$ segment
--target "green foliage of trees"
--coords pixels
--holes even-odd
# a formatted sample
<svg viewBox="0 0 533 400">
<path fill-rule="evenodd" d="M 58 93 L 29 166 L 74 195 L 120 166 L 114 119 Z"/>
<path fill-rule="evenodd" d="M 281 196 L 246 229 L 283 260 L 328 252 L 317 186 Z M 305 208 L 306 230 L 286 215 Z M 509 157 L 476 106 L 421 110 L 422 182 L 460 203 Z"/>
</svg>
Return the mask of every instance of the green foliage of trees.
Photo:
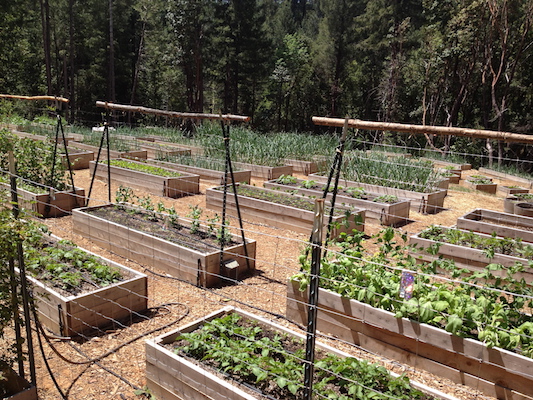
<svg viewBox="0 0 533 400">
<path fill-rule="evenodd" d="M 531 125 L 533 73 L 527 63 L 533 50 L 532 39 L 533 0 L 451 0 L 447 1 L 407 0 L 392 2 L 381 0 L 170 0 L 109 0 L 105 4 L 91 0 L 82 3 L 71 0 L 49 0 L 36 4 L 27 0 L 16 0 L 2 5 L 0 17 L 0 87 L 6 92 L 21 94 L 42 94 L 47 91 L 70 98 L 69 120 L 85 123 L 99 121 L 99 113 L 95 113 L 94 100 L 107 100 L 181 111 L 233 112 L 252 116 L 254 125 L 264 131 L 312 129 L 311 115 L 353 116 L 361 119 L 519 131 L 527 131 Z M 428 144 L 443 151 L 453 150 L 454 142 L 449 139 L 427 138 Z M 497 153 L 500 158 L 516 150 L 515 146 L 493 148 L 488 141 L 485 145 L 489 157 Z M 400 139 L 385 134 L 379 139 L 410 144 L 419 139 Z M 51 81 L 47 89 L 47 51 L 50 59 Z M 43 33 L 49 29 L 50 50 L 46 49 Z M 48 19 L 41 19 L 41 9 L 47 3 Z"/>
</svg>

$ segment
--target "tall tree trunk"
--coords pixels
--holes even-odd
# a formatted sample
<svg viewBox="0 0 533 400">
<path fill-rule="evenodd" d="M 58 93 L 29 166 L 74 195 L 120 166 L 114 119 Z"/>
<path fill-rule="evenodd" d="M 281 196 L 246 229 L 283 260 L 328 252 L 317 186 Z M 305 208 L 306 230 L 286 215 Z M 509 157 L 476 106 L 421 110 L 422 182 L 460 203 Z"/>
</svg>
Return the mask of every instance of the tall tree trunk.
<svg viewBox="0 0 533 400">
<path fill-rule="evenodd" d="M 143 21 L 141 31 L 138 50 L 137 55 L 136 63 L 135 63 L 133 80 L 130 101 L 130 105 L 133 105 L 135 101 L 135 97 L 138 84 L 138 80 L 142 57 L 144 45 L 144 41 L 146 29 L 146 21 Z"/>
<path fill-rule="evenodd" d="M 109 67 L 108 74 L 109 78 L 108 83 L 108 97 L 110 102 L 116 102 L 115 81 L 114 53 L 114 40 L 113 17 L 113 0 L 109 0 Z"/>
<path fill-rule="evenodd" d="M 43 43 L 45 63 L 46 74 L 47 90 L 47 95 L 53 95 L 52 81 L 51 64 L 51 56 L 50 33 L 50 26 L 49 9 L 49 5 L 48 0 L 41 0 L 40 3 L 41 12 L 42 28 Z"/>
<path fill-rule="evenodd" d="M 69 0 L 68 10 L 69 14 L 69 63 L 68 86 L 64 87 L 67 92 L 67 96 L 69 99 L 68 109 L 70 110 L 69 121 L 73 123 L 75 116 L 76 103 L 75 86 L 75 49 L 74 8 L 75 0 Z"/>
</svg>

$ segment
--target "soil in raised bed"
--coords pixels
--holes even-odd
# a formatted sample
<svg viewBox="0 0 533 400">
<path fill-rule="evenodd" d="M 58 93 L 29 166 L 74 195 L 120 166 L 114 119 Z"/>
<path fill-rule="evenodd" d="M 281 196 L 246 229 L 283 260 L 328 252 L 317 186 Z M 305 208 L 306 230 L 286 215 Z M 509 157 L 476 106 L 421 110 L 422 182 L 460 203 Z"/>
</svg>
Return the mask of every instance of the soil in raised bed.
<svg viewBox="0 0 533 400">
<path fill-rule="evenodd" d="M 135 210 L 135 212 L 129 211 L 122 207 L 104 207 L 85 211 L 86 212 L 109 221 L 146 233 L 177 244 L 203 252 L 209 252 L 220 249 L 220 243 L 214 235 L 210 234 L 203 230 L 192 233 L 189 228 L 180 224 L 172 225 L 164 219 L 159 217 L 157 213 L 153 213 Z M 230 241 L 224 245 L 228 247 L 238 243 L 234 241 Z"/>
<path fill-rule="evenodd" d="M 242 185 L 237 188 L 237 195 L 253 198 L 259 200 L 269 201 L 274 203 L 310 211 L 314 211 L 316 206 L 314 200 L 308 199 L 304 197 L 296 196 L 284 192 L 276 193 L 252 186 Z M 345 214 L 345 209 L 335 209 L 334 215 L 341 215 Z M 331 207 L 325 206 L 325 213 L 330 214 Z M 228 186 L 228 192 L 233 193 L 233 188 Z M 222 191 L 222 188 L 218 189 Z"/>
<path fill-rule="evenodd" d="M 77 267 L 66 258 L 53 259 L 62 265 L 61 273 L 77 273 L 81 274 L 80 279 L 80 283 L 73 288 L 64 283 L 62 279 L 54 279 L 55 275 L 52 274 L 45 269 L 41 269 L 31 268 L 31 261 L 27 263 L 30 275 L 48 287 L 51 288 L 63 296 L 68 297 L 74 295 L 76 296 L 94 291 L 106 286 L 97 283 L 90 273 L 85 269 Z M 64 250 L 74 250 L 83 251 L 75 246 L 68 245 L 68 242 L 55 241 L 42 238 L 42 245 L 39 249 L 39 254 L 51 256 L 45 250 L 51 247 L 61 248 Z M 113 283 L 120 282 L 133 277 L 133 273 L 125 270 L 119 270 L 113 266 L 108 266 L 114 273 L 115 279 Z M 95 261 L 100 263 L 100 260 L 94 256 L 87 254 L 87 257 L 94 258 Z"/>
</svg>

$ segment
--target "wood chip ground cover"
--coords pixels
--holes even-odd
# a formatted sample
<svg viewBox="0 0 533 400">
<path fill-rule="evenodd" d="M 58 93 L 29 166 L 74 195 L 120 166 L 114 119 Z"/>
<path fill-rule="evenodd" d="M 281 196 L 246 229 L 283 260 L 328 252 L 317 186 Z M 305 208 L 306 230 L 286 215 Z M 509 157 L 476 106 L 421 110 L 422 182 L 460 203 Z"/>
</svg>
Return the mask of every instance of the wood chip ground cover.
<svg viewBox="0 0 533 400">
<path fill-rule="evenodd" d="M 60 386 L 72 399 L 81 400 L 139 399 L 130 385 L 101 368 L 109 369 L 138 388 L 144 388 L 144 340 L 133 340 L 142 334 L 146 338 L 153 337 L 162 332 L 145 334 L 155 328 L 174 329 L 177 323 L 187 323 L 204 316 L 226 305 L 234 305 L 262 315 L 292 329 L 299 327 L 281 318 L 277 318 L 272 315 L 284 315 L 286 306 L 287 279 L 299 271 L 298 257 L 302 247 L 308 240 L 309 236 L 250 222 L 243 223 L 247 238 L 258 240 L 256 274 L 246 279 L 242 285 L 222 287 L 214 290 L 203 289 L 149 272 L 143 266 L 102 249 L 80 236 L 73 233 L 72 217 L 64 217 L 44 220 L 54 234 L 63 238 L 70 239 L 80 246 L 126 266 L 148 274 L 150 278 L 148 283 L 149 307 L 155 307 L 171 303 L 163 308 L 153 308 L 149 318 L 139 318 L 126 328 L 106 331 L 81 343 L 55 342 L 58 351 L 64 356 L 77 361 L 87 361 L 86 357 L 79 354 L 78 349 L 89 357 L 97 357 L 127 342 L 132 342 L 100 360 L 100 365 L 77 365 L 66 363 L 45 346 L 45 354 Z M 457 218 L 483 204 L 486 209 L 502 211 L 502 196 L 474 193 L 462 185 L 452 185 L 444 204 L 445 211 L 432 215 L 425 215 L 414 211 L 410 213 L 413 222 L 403 227 L 402 231 L 409 235 L 417 233 L 431 224 L 452 225 Z M 418 368 L 411 368 L 376 354 L 371 354 L 340 341 L 328 340 L 328 344 L 358 357 L 378 363 L 397 373 L 405 373 L 411 378 L 452 395 L 462 400 L 490 400 L 474 388 L 458 385 L 442 377 L 430 374 Z M 59 396 L 40 356 L 37 352 L 37 381 L 40 400 L 57 400 Z M 153 195 L 154 203 L 161 201 L 168 207 L 174 206 L 180 215 L 186 215 L 194 204 L 205 209 L 205 195 L 196 195 L 178 199 L 170 199 Z M 105 182 L 95 181 L 91 197 L 91 205 L 108 204 L 108 188 Z M 88 189 L 92 180 L 88 170 L 75 171 L 76 186 Z M 379 231 L 382 226 L 365 223 L 365 233 L 370 235 Z M 209 187 L 218 186 L 218 181 L 204 181 L 200 183 L 202 194 Z M 119 185 L 112 182 L 111 190 L 114 194 Z M 142 197 L 147 193 L 134 189 L 137 196 Z M 252 184 L 262 185 L 262 181 L 252 180 Z M 237 225 L 236 220 L 232 220 L 232 227 Z M 257 307 L 267 312 L 259 312 Z"/>
</svg>

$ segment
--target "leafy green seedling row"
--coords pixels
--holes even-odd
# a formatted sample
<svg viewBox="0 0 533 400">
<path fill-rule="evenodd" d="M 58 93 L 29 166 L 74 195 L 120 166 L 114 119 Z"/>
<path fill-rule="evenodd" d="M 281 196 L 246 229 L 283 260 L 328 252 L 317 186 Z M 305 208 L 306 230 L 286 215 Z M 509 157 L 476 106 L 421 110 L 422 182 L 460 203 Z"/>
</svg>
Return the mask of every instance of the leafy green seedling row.
<svg viewBox="0 0 533 400">
<path fill-rule="evenodd" d="M 146 173 L 159 176 L 168 177 L 179 177 L 183 175 L 182 173 L 151 165 L 147 164 L 120 159 L 113 159 L 109 161 L 111 165 L 114 166 L 127 169 Z M 107 164 L 107 161 L 103 162 Z"/>
<path fill-rule="evenodd" d="M 489 258 L 493 258 L 496 253 L 530 259 L 533 257 L 533 245 L 522 242 L 520 239 L 515 239 L 503 237 L 497 237 L 495 233 L 489 237 L 480 235 L 473 232 L 450 228 L 445 228 L 441 226 L 432 225 L 421 232 L 418 236 L 422 238 L 450 244 L 464 246 L 481 250 Z"/>
<path fill-rule="evenodd" d="M 204 324 L 199 330 L 179 335 L 175 353 L 189 356 L 201 361 L 234 379 L 254 386 L 272 398 L 287 399 L 296 399 L 303 390 L 305 353 L 303 341 L 278 333 L 233 313 Z M 345 358 L 330 354 L 323 354 L 316 360 L 313 388 L 315 397 L 334 400 L 363 399 L 429 399 L 423 393 L 412 388 L 407 377 L 392 377 L 384 367 L 349 357 Z"/>
<path fill-rule="evenodd" d="M 29 271 L 43 281 L 51 282 L 53 286 L 60 288 L 74 294 L 78 294 L 84 281 L 95 287 L 105 287 L 123 279 L 119 269 L 102 263 L 95 257 L 78 248 L 71 241 L 63 240 L 54 243 L 48 242 L 42 233 L 44 228 L 35 227 L 32 235 L 24 244 L 25 263 Z"/>
<path fill-rule="evenodd" d="M 344 236 L 344 241 L 338 243 L 342 252 L 332 255 L 330 251 L 327 258 L 322 260 L 320 287 L 338 293 L 344 297 L 357 300 L 394 313 L 399 318 L 406 318 L 438 327 L 461 337 L 474 338 L 484 342 L 490 347 L 495 346 L 517 352 L 533 358 L 533 319 L 529 311 L 533 305 L 533 289 L 523 278 L 517 279 L 514 275 L 524 270 L 524 266 L 518 263 L 510 268 L 497 264 L 490 264 L 483 270 L 474 273 L 458 268 L 451 260 L 439 259 L 431 263 L 419 265 L 408 253 L 408 247 L 396 242 L 394 230 L 389 228 L 374 237 L 380 251 L 373 254 L 367 254 L 363 245 L 363 235 L 357 232 Z M 301 290 L 305 290 L 309 282 L 310 261 L 304 252 L 300 257 L 302 272 L 292 278 L 299 280 Z M 411 270 L 415 278 L 411 299 L 402 298 L 401 284 L 402 272 Z M 453 280 L 439 279 L 435 272 L 439 269 L 445 269 Z M 504 277 L 494 275 L 496 270 L 506 270 Z"/>
</svg>

